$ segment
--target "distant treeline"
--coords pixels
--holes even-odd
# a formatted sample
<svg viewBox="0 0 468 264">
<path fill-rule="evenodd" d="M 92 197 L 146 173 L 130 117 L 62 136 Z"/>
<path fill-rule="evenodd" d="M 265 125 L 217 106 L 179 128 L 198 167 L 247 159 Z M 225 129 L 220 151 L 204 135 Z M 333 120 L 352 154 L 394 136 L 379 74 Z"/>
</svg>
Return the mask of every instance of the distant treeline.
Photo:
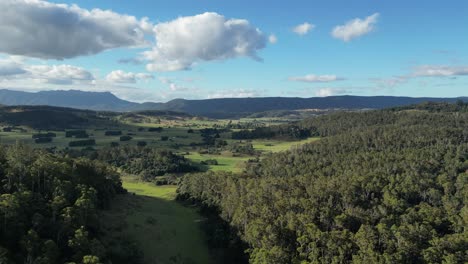
<svg viewBox="0 0 468 264">
<path fill-rule="evenodd" d="M 49 132 L 47 133 L 37 133 L 32 135 L 33 140 L 34 139 L 43 138 L 47 138 L 56 137 L 56 133 Z"/>
<path fill-rule="evenodd" d="M 468 263 L 468 257 L 468 217 L 468 114 L 456 106 L 439 104 L 409 108 L 355 113 L 337 113 L 310 119 L 293 125 L 325 138 L 293 150 L 270 155 L 259 162 L 250 165 L 245 173 L 237 174 L 211 172 L 184 176 L 178 190 L 179 198 L 211 208 L 239 234 L 241 239 L 248 244 L 250 263 L 260 264 L 279 263 Z M 223 239 L 236 241 L 229 232 Z M 439 110 L 433 111 L 435 105 Z"/>
<path fill-rule="evenodd" d="M 247 139 L 258 139 L 263 138 L 267 139 L 271 138 L 294 139 L 303 139 L 314 135 L 309 128 L 302 128 L 296 125 L 283 125 L 281 126 L 260 127 L 250 130 L 246 130 L 236 131 L 232 132 L 232 139 L 244 140 Z"/>
</svg>

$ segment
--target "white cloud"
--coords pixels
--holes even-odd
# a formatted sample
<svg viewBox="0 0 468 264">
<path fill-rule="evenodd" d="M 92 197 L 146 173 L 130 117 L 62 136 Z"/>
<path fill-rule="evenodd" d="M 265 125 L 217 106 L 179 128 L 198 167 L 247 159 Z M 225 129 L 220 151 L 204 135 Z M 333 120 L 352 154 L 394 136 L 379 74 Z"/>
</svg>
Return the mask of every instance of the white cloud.
<svg viewBox="0 0 468 264">
<path fill-rule="evenodd" d="M 419 66 L 415 68 L 413 73 L 412 76 L 415 77 L 451 77 L 468 75 L 468 66 L 442 66 L 426 65 L 422 65 L 424 66 Z"/>
<path fill-rule="evenodd" d="M 277 36 L 273 34 L 271 34 L 268 39 L 269 43 L 274 44 L 276 44 L 278 40 Z"/>
<path fill-rule="evenodd" d="M 29 65 L 25 66 L 25 70 L 30 73 L 25 76 L 37 81 L 45 83 L 60 84 L 71 84 L 75 82 L 89 82 L 95 80 L 93 74 L 86 70 L 82 68 L 69 65 Z"/>
<path fill-rule="evenodd" d="M 0 7 L 1 12 L 0 21 L 0 52 L 10 54 L 47 59 L 62 59 L 94 54 L 113 48 L 139 46 L 146 45 L 145 34 L 152 33 L 153 25 L 145 18 L 139 20 L 132 16 L 119 14 L 112 11 L 96 9 L 89 10 L 83 9 L 75 5 L 57 4 L 39 0 L 0 0 Z"/>
<path fill-rule="evenodd" d="M 257 60 L 261 60 L 257 54 L 258 50 L 265 48 L 268 39 L 260 30 L 252 26 L 247 20 L 237 19 L 227 19 L 223 16 L 216 13 L 205 13 L 199 15 L 187 17 L 181 17 L 175 20 L 169 22 L 157 24 L 154 29 L 156 40 L 156 45 L 152 50 L 143 53 L 143 57 L 150 62 L 147 66 L 148 71 L 174 71 L 190 69 L 195 62 L 202 61 L 224 60 L 232 58 L 246 56 Z"/>
<path fill-rule="evenodd" d="M 143 73 L 139 73 L 125 72 L 121 70 L 116 70 L 111 72 L 106 76 L 106 80 L 110 82 L 119 83 L 135 83 L 139 80 L 143 80 L 154 79 L 154 76 L 150 74 Z"/>
<path fill-rule="evenodd" d="M 219 98 L 238 98 L 253 97 L 257 97 L 261 96 L 260 91 L 254 90 L 242 89 L 238 89 L 236 90 L 227 90 L 219 91 L 208 96 L 208 99 Z"/>
<path fill-rule="evenodd" d="M 302 36 L 307 34 L 307 33 L 315 28 L 315 25 L 311 24 L 307 22 L 304 23 L 296 26 L 291 30 L 295 33 Z"/>
<path fill-rule="evenodd" d="M 322 88 L 318 90 L 317 90 L 315 94 L 316 96 L 321 97 L 325 97 L 337 95 L 342 95 L 348 92 L 344 89 L 338 88 Z"/>
<path fill-rule="evenodd" d="M 95 79 L 94 75 L 90 72 L 82 68 L 70 65 L 34 65 L 28 64 L 20 58 L 14 57 L 9 57 L 5 59 L 0 59 L 0 81 L 11 80 L 9 81 L 22 80 L 34 83 L 43 83 L 67 85 L 75 83 L 92 83 Z"/>
<path fill-rule="evenodd" d="M 345 80 L 344 78 L 336 76 L 337 75 L 318 75 L 310 74 L 305 76 L 291 77 L 289 79 L 290 81 L 309 82 L 311 83 L 316 82 L 332 82 L 336 81 Z"/>
<path fill-rule="evenodd" d="M 364 19 L 357 18 L 349 21 L 342 25 L 337 26 L 333 29 L 331 33 L 334 38 L 340 39 L 346 42 L 350 41 L 353 39 L 360 37 L 369 33 L 373 31 L 377 22 L 380 13 L 375 13 L 369 16 Z"/>
</svg>

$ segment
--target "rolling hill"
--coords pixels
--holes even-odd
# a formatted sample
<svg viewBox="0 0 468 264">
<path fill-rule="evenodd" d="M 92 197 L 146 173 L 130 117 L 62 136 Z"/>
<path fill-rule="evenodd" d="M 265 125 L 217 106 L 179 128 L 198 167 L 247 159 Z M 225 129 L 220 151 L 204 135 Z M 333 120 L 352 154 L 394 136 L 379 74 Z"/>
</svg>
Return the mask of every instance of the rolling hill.
<svg viewBox="0 0 468 264">
<path fill-rule="evenodd" d="M 35 93 L 6 90 L 0 90 L 0 104 L 9 105 L 44 105 L 104 111 L 117 111 L 122 112 L 148 110 L 163 110 L 185 112 L 189 114 L 217 118 L 231 118 L 249 115 L 253 113 L 277 110 L 322 109 L 377 109 L 415 104 L 431 101 L 436 102 L 454 102 L 458 100 L 468 101 L 468 97 L 450 98 L 424 98 L 381 96 L 338 96 L 305 98 L 291 97 L 238 98 L 229 98 L 194 100 L 175 99 L 165 103 L 136 103 L 121 99 L 109 92 L 88 92 L 72 90 L 66 91 L 43 91 Z"/>
</svg>

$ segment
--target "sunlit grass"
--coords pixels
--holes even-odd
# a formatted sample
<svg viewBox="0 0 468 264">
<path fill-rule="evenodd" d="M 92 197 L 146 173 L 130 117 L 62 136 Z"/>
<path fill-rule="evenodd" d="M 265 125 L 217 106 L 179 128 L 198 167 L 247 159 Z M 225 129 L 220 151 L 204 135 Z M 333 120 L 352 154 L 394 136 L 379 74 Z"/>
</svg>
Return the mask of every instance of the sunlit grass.
<svg viewBox="0 0 468 264">
<path fill-rule="evenodd" d="M 185 206 L 176 201 L 176 186 L 157 186 L 153 184 L 139 181 L 130 177 L 123 177 L 123 185 L 130 193 L 118 196 L 113 204 L 112 209 L 103 214 L 103 222 L 111 233 L 110 237 L 126 236 L 135 241 L 144 254 L 145 263 L 183 263 L 206 264 L 212 263 L 203 233 L 200 228 L 200 223 L 204 220 L 197 212 L 195 208 Z"/>
</svg>

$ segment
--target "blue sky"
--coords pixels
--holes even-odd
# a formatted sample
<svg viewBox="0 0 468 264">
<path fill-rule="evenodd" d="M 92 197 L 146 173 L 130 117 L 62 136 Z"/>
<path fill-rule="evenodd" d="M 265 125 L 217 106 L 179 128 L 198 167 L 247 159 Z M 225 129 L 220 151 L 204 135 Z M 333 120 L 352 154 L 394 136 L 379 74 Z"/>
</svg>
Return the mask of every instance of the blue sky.
<svg viewBox="0 0 468 264">
<path fill-rule="evenodd" d="M 134 101 L 165 101 L 175 98 L 254 97 L 261 96 L 288 96 L 309 97 L 347 94 L 358 95 L 383 95 L 449 97 L 468 96 L 468 1 L 372 1 L 368 0 L 346 1 L 252 1 L 186 0 L 164 1 L 121 1 L 99 0 L 47 1 L 1 0 L 0 35 L 5 36 L 0 39 L 0 88 L 30 91 L 77 89 L 91 91 L 110 91 L 122 98 Z"/>
</svg>

